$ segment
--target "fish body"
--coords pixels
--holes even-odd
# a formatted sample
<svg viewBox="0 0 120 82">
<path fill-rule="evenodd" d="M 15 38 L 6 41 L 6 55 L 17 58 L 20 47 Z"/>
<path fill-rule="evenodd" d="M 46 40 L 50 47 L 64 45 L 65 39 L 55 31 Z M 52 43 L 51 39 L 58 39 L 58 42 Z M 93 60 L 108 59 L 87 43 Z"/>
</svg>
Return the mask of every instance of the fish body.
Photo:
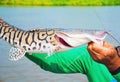
<svg viewBox="0 0 120 82">
<path fill-rule="evenodd" d="M 14 48 L 11 48 L 10 51 L 10 59 L 13 60 L 18 60 L 22 58 L 25 54 L 26 52 L 31 53 L 35 52 L 36 53 L 47 53 L 48 55 L 49 56 L 56 52 L 59 52 L 68 50 L 72 48 L 80 46 L 87 43 L 91 41 L 93 41 L 99 44 L 102 44 L 103 39 L 106 37 L 107 33 L 105 32 L 94 33 L 93 35 L 88 34 L 83 32 L 84 33 L 79 32 L 75 33 L 77 32 L 70 33 L 72 32 L 64 32 L 57 30 L 52 29 L 48 30 L 38 29 L 26 31 L 19 29 L 9 24 L 2 19 L 0 17 L 0 38 L 4 39 L 7 42 L 14 46 Z"/>
</svg>

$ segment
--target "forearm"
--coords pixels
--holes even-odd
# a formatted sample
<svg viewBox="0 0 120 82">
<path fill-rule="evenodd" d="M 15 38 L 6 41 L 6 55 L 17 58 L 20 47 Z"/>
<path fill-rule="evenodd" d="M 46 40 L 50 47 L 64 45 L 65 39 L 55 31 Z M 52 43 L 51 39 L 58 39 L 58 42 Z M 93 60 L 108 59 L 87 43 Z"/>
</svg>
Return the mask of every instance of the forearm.
<svg viewBox="0 0 120 82">
<path fill-rule="evenodd" d="M 120 57 L 118 55 L 114 58 L 113 59 L 110 64 L 111 65 L 106 65 L 109 70 L 114 77 L 118 82 L 120 82 Z M 117 52 L 117 54 L 118 54 L 118 53 Z"/>
<path fill-rule="evenodd" d="M 39 66 L 44 70 L 51 72 L 58 73 L 65 73 L 65 72 L 59 65 L 58 63 L 57 65 L 57 61 L 55 65 L 55 59 L 51 59 L 49 56 L 47 59 L 47 54 L 40 54 L 34 53 L 31 55 L 30 56 L 27 52 L 26 57 Z"/>
<path fill-rule="evenodd" d="M 109 70 L 113 75 L 120 73 L 120 55 L 119 57 L 120 53 L 119 55 L 120 49 L 120 47 L 116 47 L 115 52 L 114 54 L 116 55 L 112 56 L 111 57 L 108 61 L 108 63 L 106 62 L 105 64 Z"/>
<path fill-rule="evenodd" d="M 110 72 L 114 74 L 115 73 L 116 75 L 117 71 L 119 74 L 120 70 L 120 58 L 117 56 L 115 56 L 111 61 L 106 64 L 105 64 L 109 70 Z"/>
<path fill-rule="evenodd" d="M 56 73 L 83 73 L 83 68 L 80 62 L 84 60 L 83 59 L 85 56 L 86 55 L 81 52 L 87 52 L 86 48 L 84 48 L 84 51 L 81 47 L 80 49 L 74 49 L 64 52 L 57 53 L 53 55 L 52 55 L 49 57 L 47 57 L 47 54 L 41 54 L 33 53 L 32 55 L 26 54 L 27 59 L 28 58 L 38 65 L 43 69 L 47 71 L 53 72 Z M 79 61 L 78 63 L 78 60 L 80 56 L 82 56 Z M 82 53 L 77 53 L 80 52 Z"/>
</svg>

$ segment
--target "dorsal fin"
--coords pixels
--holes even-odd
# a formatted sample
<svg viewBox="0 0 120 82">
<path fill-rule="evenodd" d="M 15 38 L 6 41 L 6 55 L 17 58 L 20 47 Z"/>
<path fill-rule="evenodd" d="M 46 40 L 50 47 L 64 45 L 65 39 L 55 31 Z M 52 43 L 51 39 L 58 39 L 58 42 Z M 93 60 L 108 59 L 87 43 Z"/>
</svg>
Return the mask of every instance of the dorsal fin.
<svg viewBox="0 0 120 82">
<path fill-rule="evenodd" d="M 44 32 L 52 30 L 55 30 L 53 29 L 43 29 L 39 28 L 41 29 L 35 29 L 27 31 L 30 32 Z"/>
</svg>

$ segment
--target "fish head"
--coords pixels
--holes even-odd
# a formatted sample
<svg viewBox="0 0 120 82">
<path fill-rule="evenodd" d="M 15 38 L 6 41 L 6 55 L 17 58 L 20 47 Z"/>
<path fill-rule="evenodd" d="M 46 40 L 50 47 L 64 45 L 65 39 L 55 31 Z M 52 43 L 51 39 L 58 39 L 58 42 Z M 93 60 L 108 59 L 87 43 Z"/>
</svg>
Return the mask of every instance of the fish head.
<svg viewBox="0 0 120 82">
<path fill-rule="evenodd" d="M 76 47 L 86 44 L 91 41 L 98 43 L 100 43 L 101 40 L 102 42 L 104 38 L 105 38 L 107 34 L 106 32 L 102 32 L 98 34 L 97 33 L 97 37 L 94 33 L 94 35 L 91 35 L 86 33 L 76 32 L 78 31 L 74 32 L 64 32 L 58 31 L 55 33 L 55 37 L 54 35 L 56 42 L 57 40 L 57 46 L 59 47 L 58 52 L 69 50 Z"/>
<path fill-rule="evenodd" d="M 57 44 L 57 48 L 56 52 L 59 52 L 66 51 L 79 46 L 86 43 L 87 40 L 83 37 L 85 36 L 81 37 L 83 35 L 81 33 L 69 32 L 64 32 L 58 31 L 54 34 L 56 35 L 54 36 Z"/>
</svg>

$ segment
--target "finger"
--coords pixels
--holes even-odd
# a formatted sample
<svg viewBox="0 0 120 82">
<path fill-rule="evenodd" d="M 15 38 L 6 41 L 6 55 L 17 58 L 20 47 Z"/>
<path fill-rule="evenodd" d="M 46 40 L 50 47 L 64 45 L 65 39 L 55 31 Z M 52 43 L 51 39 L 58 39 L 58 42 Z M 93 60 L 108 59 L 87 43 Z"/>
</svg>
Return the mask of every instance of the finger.
<svg viewBox="0 0 120 82">
<path fill-rule="evenodd" d="M 100 46 L 92 41 L 88 43 L 88 48 L 91 49 L 98 47 Z"/>
<path fill-rule="evenodd" d="M 98 51 L 99 52 L 102 48 L 103 50 L 103 46 L 99 45 L 95 43 L 93 43 L 90 45 L 90 49 L 94 51 Z"/>
<path fill-rule="evenodd" d="M 108 47 L 101 46 L 95 43 L 93 43 L 88 46 L 88 51 L 94 53 L 92 54 L 100 55 L 101 54 L 102 55 L 106 55 L 106 53 L 110 52 L 110 49 L 106 48 Z"/>
<path fill-rule="evenodd" d="M 113 44 L 111 44 L 107 42 L 104 43 L 104 47 L 106 47 L 108 49 L 109 53 L 114 54 L 117 52 Z"/>
<path fill-rule="evenodd" d="M 97 58 L 94 54 L 93 52 L 89 52 L 91 57 L 93 58 L 91 59 L 97 60 Z"/>
<path fill-rule="evenodd" d="M 111 48 L 110 50 L 111 44 L 108 43 L 104 41 L 103 43 L 103 47 L 102 45 L 99 45 L 93 42 L 90 42 L 88 46 L 88 51 L 93 52 L 94 50 L 95 53 L 94 54 L 96 53 L 99 54 L 97 53 L 102 54 L 104 53 L 104 55 L 109 52 L 110 52 Z"/>
<path fill-rule="evenodd" d="M 94 55 L 99 55 L 99 51 L 98 50 L 96 50 L 97 47 L 96 47 L 96 43 L 92 42 L 89 43 L 89 45 L 88 45 L 88 51 L 89 51 L 89 53 L 91 53 L 91 56 L 94 56 Z M 99 48 L 99 47 L 98 48 Z"/>
<path fill-rule="evenodd" d="M 91 51 L 93 43 L 92 41 L 90 42 L 89 42 L 87 47 L 88 51 Z"/>
<path fill-rule="evenodd" d="M 103 44 L 104 47 L 110 48 L 114 48 L 114 45 L 113 45 L 108 42 L 104 41 Z"/>
<path fill-rule="evenodd" d="M 96 43 L 92 42 L 91 41 L 88 45 L 88 51 L 92 53 L 92 55 L 93 53 L 94 55 L 93 50 L 94 52 L 99 51 L 95 49 L 100 47 L 95 47 L 97 46 Z"/>
<path fill-rule="evenodd" d="M 89 52 L 93 60 L 96 60 L 94 61 L 100 62 L 100 61 L 102 58 L 102 54 L 100 54 L 94 51 L 91 51 Z"/>
<path fill-rule="evenodd" d="M 88 47 L 89 46 L 93 45 L 94 42 L 92 41 L 88 43 Z"/>
</svg>

